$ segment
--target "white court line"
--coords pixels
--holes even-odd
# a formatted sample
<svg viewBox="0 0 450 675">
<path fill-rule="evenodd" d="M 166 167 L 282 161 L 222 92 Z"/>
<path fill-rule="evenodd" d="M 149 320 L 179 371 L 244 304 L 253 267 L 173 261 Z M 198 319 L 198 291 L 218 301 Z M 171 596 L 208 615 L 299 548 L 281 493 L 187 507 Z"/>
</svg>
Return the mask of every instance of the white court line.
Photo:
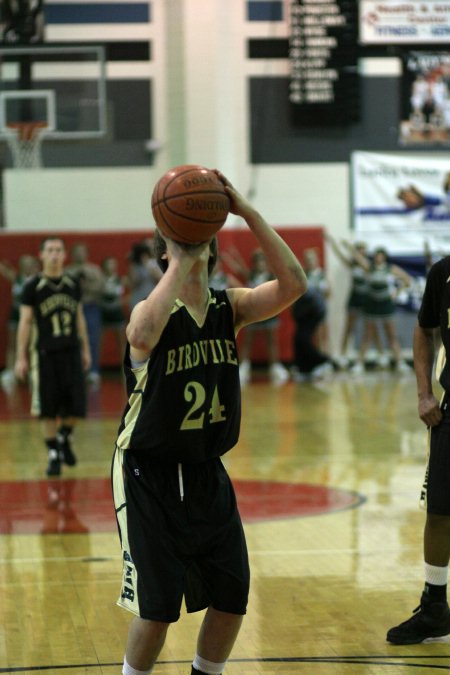
<svg viewBox="0 0 450 675">
<path fill-rule="evenodd" d="M 337 548 L 326 549 L 272 550 L 249 551 L 250 557 L 255 556 L 275 557 L 280 556 L 301 556 L 331 554 L 336 555 L 352 555 L 356 553 L 363 556 L 374 555 L 385 555 L 391 553 L 396 553 L 417 550 L 417 546 L 403 546 L 390 549 L 383 548 L 383 550 L 377 549 L 369 550 L 362 550 L 358 548 L 336 549 Z M 0 564 L 24 564 L 48 562 L 76 562 L 97 563 L 121 560 L 122 556 L 119 554 L 105 557 L 99 556 L 60 556 L 44 557 L 22 558 L 0 558 Z"/>
</svg>

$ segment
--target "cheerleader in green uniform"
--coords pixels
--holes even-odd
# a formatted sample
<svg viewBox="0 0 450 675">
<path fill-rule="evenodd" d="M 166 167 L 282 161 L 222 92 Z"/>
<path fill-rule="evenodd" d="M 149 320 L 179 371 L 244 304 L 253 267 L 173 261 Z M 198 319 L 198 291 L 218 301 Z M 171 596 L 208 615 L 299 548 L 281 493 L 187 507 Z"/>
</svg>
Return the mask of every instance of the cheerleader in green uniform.
<svg viewBox="0 0 450 675">
<path fill-rule="evenodd" d="M 354 255 L 358 263 L 366 272 L 366 278 L 367 288 L 364 308 L 365 322 L 365 328 L 359 353 L 358 359 L 352 369 L 353 373 L 363 372 L 366 352 L 373 341 L 375 333 L 378 329 L 382 330 L 394 358 L 397 370 L 401 372 L 409 371 L 410 369 L 403 359 L 395 325 L 395 298 L 401 290 L 411 285 L 411 277 L 401 268 L 396 265 L 389 263 L 387 251 L 383 248 L 377 248 L 374 253 L 373 260 L 369 261 L 355 250 Z"/>
<path fill-rule="evenodd" d="M 366 271 L 356 259 L 353 253 L 353 249 L 368 262 L 366 242 L 356 242 L 354 245 L 344 239 L 339 243 L 327 232 L 326 239 L 332 250 L 341 262 L 349 269 L 351 278 L 349 292 L 346 304 L 346 315 L 341 344 L 341 352 L 337 363 L 342 368 L 347 368 L 351 360 L 349 353 L 351 347 L 355 348 L 356 336 L 364 332 L 365 317 L 364 310 L 366 302 L 367 286 Z M 380 354 L 383 349 L 379 331 L 375 330 L 372 337 Z"/>
</svg>

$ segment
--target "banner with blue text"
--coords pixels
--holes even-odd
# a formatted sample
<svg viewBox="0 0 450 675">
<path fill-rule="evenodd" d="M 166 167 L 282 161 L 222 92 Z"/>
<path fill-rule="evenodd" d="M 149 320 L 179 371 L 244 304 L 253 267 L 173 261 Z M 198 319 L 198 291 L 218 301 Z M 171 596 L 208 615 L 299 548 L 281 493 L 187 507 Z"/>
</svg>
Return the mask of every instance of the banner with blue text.
<svg viewBox="0 0 450 675">
<path fill-rule="evenodd" d="M 372 248 L 376 246 L 384 246 L 393 254 L 417 254 L 423 252 L 425 244 L 433 251 L 445 254 L 450 254 L 450 159 L 412 155 L 408 154 L 396 155 L 362 152 L 353 152 L 351 163 L 353 206 L 353 222 L 356 238 L 363 240 Z"/>
</svg>

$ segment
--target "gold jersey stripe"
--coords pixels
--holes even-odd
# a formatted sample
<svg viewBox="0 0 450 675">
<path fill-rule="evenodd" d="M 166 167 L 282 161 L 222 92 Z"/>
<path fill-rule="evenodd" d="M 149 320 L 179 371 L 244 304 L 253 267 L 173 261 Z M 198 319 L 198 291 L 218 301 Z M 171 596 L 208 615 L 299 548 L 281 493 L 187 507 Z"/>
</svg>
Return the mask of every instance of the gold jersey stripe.
<svg viewBox="0 0 450 675">
<path fill-rule="evenodd" d="M 136 383 L 134 391 L 131 394 L 128 401 L 129 409 L 125 417 L 124 423 L 124 427 L 117 440 L 117 444 L 119 448 L 125 449 L 129 447 L 132 434 L 134 430 L 142 405 L 142 396 L 147 384 L 148 377 L 148 373 L 147 369 L 148 361 L 145 361 L 144 365 L 132 370 L 136 377 Z"/>
<path fill-rule="evenodd" d="M 124 450 L 117 447 L 114 456 L 112 475 L 113 493 L 116 515 L 120 532 L 123 566 L 121 591 L 117 600 L 118 605 L 138 616 L 139 616 L 139 608 L 137 594 L 136 590 L 138 577 L 137 571 L 129 553 L 129 546 L 127 522 L 127 509 L 123 475 L 123 466 Z"/>
</svg>

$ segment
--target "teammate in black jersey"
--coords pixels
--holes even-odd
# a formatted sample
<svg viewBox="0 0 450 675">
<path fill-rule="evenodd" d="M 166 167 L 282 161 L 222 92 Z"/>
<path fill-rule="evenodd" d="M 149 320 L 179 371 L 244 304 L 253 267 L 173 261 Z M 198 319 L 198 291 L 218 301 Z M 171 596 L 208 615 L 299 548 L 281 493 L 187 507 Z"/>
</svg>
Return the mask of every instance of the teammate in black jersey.
<svg viewBox="0 0 450 675">
<path fill-rule="evenodd" d="M 420 603 L 411 618 L 389 630 L 386 637 L 389 642 L 399 645 L 439 641 L 450 633 L 450 612 L 447 600 L 448 569 L 450 557 L 450 255 L 433 264 L 429 272 L 414 334 L 413 349 L 417 387 L 419 416 L 429 429 L 430 443 L 428 465 L 421 500 L 427 512 L 424 534 L 424 566 L 425 584 Z M 433 392 L 432 377 L 436 342 L 440 338 L 441 345 L 436 364 L 436 375 L 443 390 L 441 401 L 437 400 Z"/>
<path fill-rule="evenodd" d="M 40 254 L 42 273 L 29 280 L 23 289 L 17 338 L 17 356 L 15 368 L 17 377 L 23 381 L 30 373 L 32 388 L 32 415 L 42 418 L 44 438 L 48 452 L 47 476 L 60 475 L 62 461 L 71 466 L 77 462 L 70 443 L 73 428 L 77 419 L 85 416 L 85 379 L 83 370 L 90 366 L 90 354 L 85 321 L 80 302 L 80 290 L 78 282 L 64 273 L 65 248 L 64 243 L 59 237 L 48 237 L 41 243 Z"/>
<path fill-rule="evenodd" d="M 113 491 L 123 555 L 123 583 L 118 603 L 136 615 L 131 622 L 123 668 L 124 675 L 150 673 L 162 648 L 170 622 L 178 621 L 183 595 L 188 612 L 207 609 L 200 631 L 191 673 L 222 673 L 246 612 L 249 586 L 249 569 L 245 539 L 232 485 L 220 457 L 234 446 L 239 437 L 240 411 L 239 365 L 235 337 L 241 327 L 276 315 L 306 291 L 306 277 L 295 255 L 255 209 L 218 173 L 230 197 L 231 212 L 244 218 L 264 253 L 275 278 L 254 288 L 233 288 L 222 292 L 208 289 L 208 275 L 214 267 L 217 254 L 216 240 L 188 248 L 155 234 L 155 254 L 165 272 L 155 289 L 133 309 L 127 329 L 128 344 L 124 361 L 129 399 L 121 421 L 113 463 Z"/>
</svg>

